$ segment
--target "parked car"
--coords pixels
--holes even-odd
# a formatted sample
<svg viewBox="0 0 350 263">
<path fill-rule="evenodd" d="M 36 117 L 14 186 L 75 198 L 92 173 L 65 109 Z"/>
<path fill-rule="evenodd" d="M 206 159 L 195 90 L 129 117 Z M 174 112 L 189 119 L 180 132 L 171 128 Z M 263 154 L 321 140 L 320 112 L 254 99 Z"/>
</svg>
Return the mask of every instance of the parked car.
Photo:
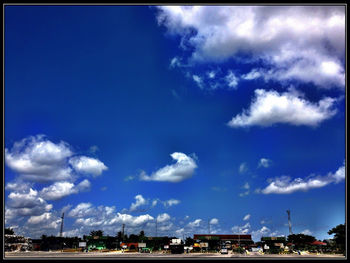
<svg viewBox="0 0 350 263">
<path fill-rule="evenodd" d="M 143 253 L 149 253 L 152 251 L 148 248 L 142 248 L 140 252 Z"/>
<path fill-rule="evenodd" d="M 220 253 L 223 254 L 228 254 L 228 249 L 226 248 L 221 248 Z"/>
</svg>

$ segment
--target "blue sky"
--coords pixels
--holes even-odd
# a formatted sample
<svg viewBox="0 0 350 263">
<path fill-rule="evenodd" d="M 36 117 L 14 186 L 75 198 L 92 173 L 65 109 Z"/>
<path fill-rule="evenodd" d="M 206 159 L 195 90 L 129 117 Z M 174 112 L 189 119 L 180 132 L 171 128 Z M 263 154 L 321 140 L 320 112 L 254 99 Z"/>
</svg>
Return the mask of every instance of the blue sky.
<svg viewBox="0 0 350 263">
<path fill-rule="evenodd" d="M 249 233 L 256 242 L 261 236 L 288 235 L 287 209 L 291 210 L 293 232 L 311 234 L 320 239 L 329 238 L 327 231 L 345 220 L 345 9 L 341 6 L 279 6 L 184 7 L 112 6 L 5 6 L 5 224 L 21 234 L 33 237 L 59 233 L 61 212 L 65 212 L 64 235 L 80 236 L 101 228 L 106 234 L 115 235 L 125 223 L 127 233 L 137 233 L 143 229 L 147 235 L 155 235 L 155 223 L 160 235 L 191 236 L 195 233 L 208 233 L 208 220 L 211 234 Z"/>
</svg>

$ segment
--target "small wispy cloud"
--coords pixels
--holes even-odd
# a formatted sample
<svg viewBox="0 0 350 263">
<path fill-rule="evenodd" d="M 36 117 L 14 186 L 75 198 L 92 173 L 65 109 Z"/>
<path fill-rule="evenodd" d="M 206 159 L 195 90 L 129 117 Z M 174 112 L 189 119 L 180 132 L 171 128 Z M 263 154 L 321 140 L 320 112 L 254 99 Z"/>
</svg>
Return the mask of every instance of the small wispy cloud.
<svg viewBox="0 0 350 263">
<path fill-rule="evenodd" d="M 272 162 L 272 161 L 266 158 L 261 158 L 258 164 L 258 167 L 262 167 L 267 168 L 271 166 Z"/>
</svg>

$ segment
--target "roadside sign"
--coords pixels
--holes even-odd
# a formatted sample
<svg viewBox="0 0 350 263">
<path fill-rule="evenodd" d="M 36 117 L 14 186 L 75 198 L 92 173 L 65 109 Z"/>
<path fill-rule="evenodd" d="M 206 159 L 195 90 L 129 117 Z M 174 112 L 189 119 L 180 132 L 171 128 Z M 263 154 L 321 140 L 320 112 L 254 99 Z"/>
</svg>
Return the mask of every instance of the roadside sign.
<svg viewBox="0 0 350 263">
<path fill-rule="evenodd" d="M 204 242 L 202 243 L 200 243 L 200 247 L 208 247 L 208 243 Z"/>
<path fill-rule="evenodd" d="M 181 239 L 172 239 L 172 242 L 170 243 L 177 244 L 181 244 Z"/>
<path fill-rule="evenodd" d="M 169 245 L 164 245 L 164 249 L 169 249 Z"/>
<path fill-rule="evenodd" d="M 145 248 L 146 247 L 146 243 L 138 243 L 138 247 L 141 248 Z"/>
<path fill-rule="evenodd" d="M 79 242 L 79 247 L 86 247 L 86 242 Z"/>
</svg>

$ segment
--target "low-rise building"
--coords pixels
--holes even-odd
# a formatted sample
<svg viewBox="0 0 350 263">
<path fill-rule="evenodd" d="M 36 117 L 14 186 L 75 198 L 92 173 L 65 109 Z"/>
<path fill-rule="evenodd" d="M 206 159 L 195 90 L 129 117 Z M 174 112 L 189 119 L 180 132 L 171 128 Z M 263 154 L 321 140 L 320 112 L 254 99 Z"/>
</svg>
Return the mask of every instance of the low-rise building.
<svg viewBox="0 0 350 263">
<path fill-rule="evenodd" d="M 283 250 L 284 250 L 285 247 L 287 242 L 285 237 L 283 236 L 279 237 L 261 237 L 261 241 L 263 246 L 263 250 L 266 251 L 273 253 L 277 253 Z"/>
<path fill-rule="evenodd" d="M 209 248 L 210 249 L 215 249 L 220 248 L 223 246 L 227 247 L 229 249 L 233 249 L 231 248 L 237 246 L 244 247 L 249 247 L 255 243 L 252 239 L 250 234 L 243 234 L 245 235 L 237 234 L 195 234 L 193 239 L 197 241 L 204 242 L 208 242 Z"/>
<path fill-rule="evenodd" d="M 27 238 L 23 236 L 17 235 L 13 235 L 5 234 L 4 239 L 4 250 L 7 251 L 25 251 L 32 250 L 32 246 L 31 239 Z"/>
</svg>

